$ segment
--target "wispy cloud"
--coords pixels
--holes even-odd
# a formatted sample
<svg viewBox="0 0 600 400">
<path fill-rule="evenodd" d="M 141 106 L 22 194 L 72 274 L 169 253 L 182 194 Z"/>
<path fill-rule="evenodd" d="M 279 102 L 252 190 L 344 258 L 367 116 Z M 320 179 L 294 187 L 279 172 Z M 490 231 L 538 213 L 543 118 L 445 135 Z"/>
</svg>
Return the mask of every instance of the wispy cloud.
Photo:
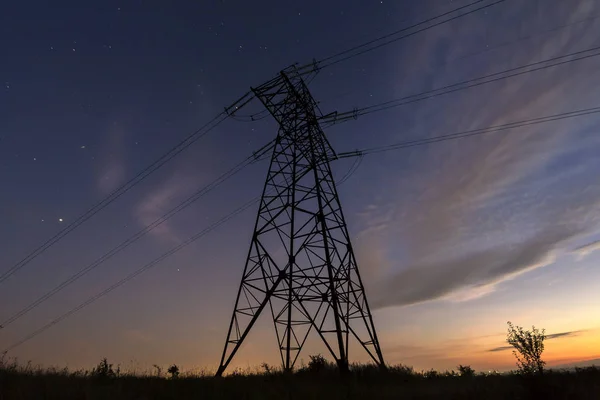
<svg viewBox="0 0 600 400">
<path fill-rule="evenodd" d="M 154 341 L 154 337 L 150 333 L 136 329 L 127 329 L 122 332 L 124 338 L 130 341 L 137 343 L 144 343 L 146 344 Z"/>
<path fill-rule="evenodd" d="M 502 133 L 417 150 L 420 157 L 406 157 L 408 165 L 400 179 L 401 185 L 390 181 L 385 190 L 398 186 L 394 201 L 369 206 L 365 213 L 372 215 L 374 209 L 387 218 L 369 225 L 369 235 L 382 239 L 369 250 L 377 254 L 387 254 L 391 272 L 373 283 L 372 302 L 376 308 L 411 304 L 438 299 L 466 301 L 494 292 L 499 284 L 535 269 L 551 264 L 576 239 L 592 231 L 599 223 L 600 186 L 586 171 L 594 161 L 591 151 L 600 151 L 600 142 L 589 133 L 596 121 L 588 120 L 522 129 L 517 133 Z M 585 82 L 572 68 L 585 68 L 585 65 L 553 69 L 525 79 L 516 79 L 466 94 L 433 106 L 424 107 L 414 115 L 420 126 L 431 127 L 431 134 L 447 133 L 447 126 L 454 126 L 458 130 L 489 126 L 575 109 L 578 102 L 599 100 L 584 90 Z M 502 58 L 506 53 L 488 54 L 487 67 L 471 72 L 476 76 L 589 47 L 591 38 L 582 43 L 580 33 L 568 33 L 539 42 L 528 51 L 518 51 L 513 58 Z M 569 12 L 577 16 L 586 4 L 573 2 Z M 435 43 L 438 37 L 423 45 L 437 50 Z M 577 87 L 584 99 L 572 96 Z M 422 56 L 436 57 L 433 52 Z"/>
<path fill-rule="evenodd" d="M 105 164 L 98 176 L 97 181 L 98 190 L 103 194 L 108 194 L 118 187 L 120 183 L 122 183 L 125 173 L 125 169 L 124 162 L 120 159 L 116 158 L 112 158 Z"/>
<path fill-rule="evenodd" d="M 99 167 L 96 172 L 96 183 L 98 191 L 103 195 L 107 195 L 123 183 L 126 171 L 125 158 L 125 133 L 118 124 L 110 128 L 106 135 L 106 141 L 103 147 Z"/>
<path fill-rule="evenodd" d="M 547 339 L 553 339 L 566 337 L 571 336 L 575 336 L 585 331 L 581 330 L 579 331 L 575 331 L 565 332 L 547 335 L 546 338 Z"/>
<path fill-rule="evenodd" d="M 513 349 L 513 346 L 502 346 L 494 348 L 488 350 L 488 352 L 497 352 L 509 350 Z"/>
<path fill-rule="evenodd" d="M 549 231 L 533 237 L 529 240 L 517 243 L 498 246 L 489 250 L 478 251 L 450 260 L 446 259 L 430 264 L 420 263 L 415 267 L 401 271 L 391 278 L 387 278 L 384 283 L 380 283 L 374 297 L 373 303 L 376 308 L 398 304 L 413 304 L 432 299 L 449 297 L 453 294 L 460 297 L 460 289 L 464 300 L 469 300 L 493 291 L 493 285 L 506 280 L 511 279 L 525 272 L 550 263 L 554 258 L 553 249 L 562 242 L 572 237 L 574 232 L 568 230 L 563 232 L 559 231 L 553 232 Z"/>
<path fill-rule="evenodd" d="M 373 285 L 389 272 L 391 265 L 390 261 L 387 258 L 385 251 L 378 243 L 378 238 L 374 236 L 367 236 L 356 241 L 355 250 L 357 256 L 357 260 L 361 268 L 361 273 L 362 279 L 366 285 Z"/>
<path fill-rule="evenodd" d="M 191 188 L 196 188 L 199 183 L 190 178 L 184 177 L 179 174 L 175 174 L 153 188 L 136 206 L 134 213 L 140 225 L 145 226 L 153 223 L 164 215 L 181 201 L 184 195 L 189 195 Z M 170 220 L 166 220 L 151 231 L 151 234 L 162 240 L 176 242 L 182 240 Z"/>
<path fill-rule="evenodd" d="M 577 336 L 586 331 L 584 330 L 579 330 L 575 331 L 571 331 L 552 334 L 546 335 L 546 340 L 549 340 L 561 338 L 572 337 Z M 510 350 L 515 349 L 511 346 L 507 345 L 508 346 L 501 346 L 497 347 L 487 350 L 489 352 L 498 352 Z"/>
<path fill-rule="evenodd" d="M 583 258 L 592 253 L 598 250 L 600 250 L 600 240 L 598 240 L 576 248 L 577 249 L 574 249 L 572 253 L 578 256 L 579 259 Z"/>
</svg>

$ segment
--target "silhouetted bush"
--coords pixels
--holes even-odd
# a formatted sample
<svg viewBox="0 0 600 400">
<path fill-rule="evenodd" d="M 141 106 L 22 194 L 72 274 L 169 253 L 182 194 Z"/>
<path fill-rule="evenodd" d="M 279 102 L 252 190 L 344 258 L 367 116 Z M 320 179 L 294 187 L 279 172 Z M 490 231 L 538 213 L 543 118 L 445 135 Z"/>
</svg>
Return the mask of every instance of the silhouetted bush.
<svg viewBox="0 0 600 400">
<path fill-rule="evenodd" d="M 118 366 L 116 370 L 113 370 L 113 364 L 109 364 L 106 358 L 103 358 L 96 367 L 92 368 L 91 374 L 93 377 L 100 378 L 117 378 L 120 374 L 120 369 Z"/>
<path fill-rule="evenodd" d="M 178 378 L 180 373 L 177 365 L 174 364 L 170 366 L 167 371 L 170 375 L 171 380 L 172 379 L 174 379 Z"/>
<path fill-rule="evenodd" d="M 459 365 L 458 368 L 459 375 L 463 377 L 471 377 L 475 376 L 475 371 L 468 365 Z"/>
<path fill-rule="evenodd" d="M 316 354 L 318 355 L 310 355 L 310 360 L 308 364 L 308 370 L 311 372 L 319 372 L 323 371 L 328 368 L 328 363 L 326 359 L 320 354 Z"/>
<path fill-rule="evenodd" d="M 379 366 L 372 364 L 361 364 L 355 363 L 350 365 L 351 376 L 357 379 L 376 377 L 382 374 L 382 370 Z"/>
<path fill-rule="evenodd" d="M 413 367 L 403 365 L 399 364 L 400 365 L 396 365 L 388 367 L 388 371 L 394 375 L 399 376 L 409 377 L 413 377 L 417 375 L 416 374 L 413 368 Z"/>
<path fill-rule="evenodd" d="M 432 369 L 431 370 L 422 372 L 423 377 L 430 379 L 438 378 L 442 375 L 439 372 Z"/>
<path fill-rule="evenodd" d="M 531 331 L 524 330 L 522 327 L 514 326 L 509 320 L 508 327 L 507 342 L 514 347 L 513 354 L 517 360 L 517 365 L 521 373 L 526 374 L 543 374 L 544 370 L 545 361 L 542 360 L 541 356 L 544 350 L 545 330 L 543 329 L 540 331 L 533 326 Z"/>
</svg>

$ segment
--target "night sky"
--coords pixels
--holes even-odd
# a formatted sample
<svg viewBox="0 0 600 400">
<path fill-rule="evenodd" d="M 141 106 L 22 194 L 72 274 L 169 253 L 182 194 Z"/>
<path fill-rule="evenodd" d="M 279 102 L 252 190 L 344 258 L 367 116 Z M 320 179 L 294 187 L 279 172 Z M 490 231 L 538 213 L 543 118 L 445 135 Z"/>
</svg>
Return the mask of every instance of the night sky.
<svg viewBox="0 0 600 400">
<path fill-rule="evenodd" d="M 1 6 L 0 22 L 0 275 L 247 92 L 295 62 L 305 64 L 471 2 L 463 0 L 292 1 L 104 1 L 9 2 Z M 600 180 L 598 115 L 591 115 L 367 156 L 339 191 L 387 363 L 409 364 L 418 369 L 451 369 L 468 363 L 477 370 L 515 368 L 511 353 L 503 349 L 507 322 L 547 329 L 546 358 L 550 366 L 600 358 Z M 126 369 L 143 370 L 176 362 L 182 369 L 213 368 L 218 364 L 256 216 L 255 205 L 146 272 L 9 352 L 9 356 L 46 365 L 92 368 L 103 356 Z M 600 0 L 507 0 L 502 3 L 321 70 L 309 87 L 324 113 L 348 111 L 551 58 L 600 46 Z M 4 321 L 99 258 L 275 137 L 278 127 L 270 117 L 251 123 L 241 118 L 226 121 L 0 284 L 0 320 Z M 424 138 L 600 106 L 600 57 L 590 58 L 367 115 L 325 130 L 334 148 L 340 152 Z M 260 194 L 269 163 L 260 160 L 71 285 L 0 330 L 0 352 L 172 248 Z M 272 323 L 264 314 L 231 367 L 279 363 Z M 341 179 L 353 165 L 354 159 L 333 162 L 334 175 Z M 303 357 L 325 350 L 315 341 L 304 350 Z M 240 115 L 263 111 L 256 99 Z M 354 351 L 349 358 L 366 362 L 366 356 Z"/>
</svg>

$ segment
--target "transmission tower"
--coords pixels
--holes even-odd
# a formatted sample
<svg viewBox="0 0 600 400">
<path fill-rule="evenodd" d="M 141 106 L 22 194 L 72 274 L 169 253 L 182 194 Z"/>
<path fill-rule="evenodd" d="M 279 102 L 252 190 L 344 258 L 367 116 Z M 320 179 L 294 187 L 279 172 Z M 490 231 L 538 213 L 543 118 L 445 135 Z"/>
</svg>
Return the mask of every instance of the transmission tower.
<svg viewBox="0 0 600 400">
<path fill-rule="evenodd" d="M 294 67 L 290 67 L 268 82 L 252 90 L 279 124 L 279 130 L 275 143 L 244 270 L 217 375 L 222 375 L 265 307 L 270 310 L 274 324 L 284 370 L 291 371 L 310 333 L 314 331 L 322 340 L 343 374 L 348 371 L 349 340 L 352 336 L 380 367 L 385 368 L 382 354 L 340 203 L 329 162 L 336 156 L 319 124 L 320 112 L 301 75 Z"/>
</svg>

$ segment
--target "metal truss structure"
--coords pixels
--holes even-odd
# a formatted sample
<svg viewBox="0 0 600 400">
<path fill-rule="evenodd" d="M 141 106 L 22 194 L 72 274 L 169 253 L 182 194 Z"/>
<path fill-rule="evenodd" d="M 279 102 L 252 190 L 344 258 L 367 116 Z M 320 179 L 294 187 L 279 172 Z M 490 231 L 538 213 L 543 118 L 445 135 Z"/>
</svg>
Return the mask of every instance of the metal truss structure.
<svg viewBox="0 0 600 400">
<path fill-rule="evenodd" d="M 386 368 L 348 232 L 329 162 L 335 158 L 335 154 L 319 124 L 320 112 L 300 73 L 293 66 L 283 71 L 275 78 L 252 90 L 279 124 L 279 131 L 275 143 L 246 262 L 217 375 L 222 375 L 260 315 L 268 307 L 274 323 L 284 371 L 292 370 L 310 333 L 314 332 L 321 338 L 342 373 L 348 371 L 349 342 L 354 338 L 378 366 Z"/>
</svg>

